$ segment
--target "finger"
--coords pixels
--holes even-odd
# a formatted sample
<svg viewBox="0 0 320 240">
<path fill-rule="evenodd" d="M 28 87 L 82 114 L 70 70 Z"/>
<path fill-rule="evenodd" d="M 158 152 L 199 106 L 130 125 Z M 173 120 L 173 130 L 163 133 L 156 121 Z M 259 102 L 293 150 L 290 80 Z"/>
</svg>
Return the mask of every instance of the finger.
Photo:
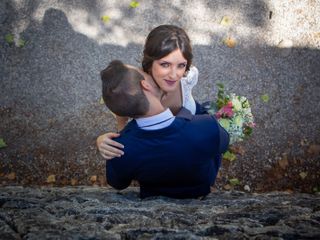
<svg viewBox="0 0 320 240">
<path fill-rule="evenodd" d="M 115 147 L 123 149 L 124 147 L 122 144 L 110 139 L 106 139 L 106 141 L 104 143 L 112 146 Z"/>
<path fill-rule="evenodd" d="M 111 153 L 123 155 L 125 153 L 122 150 L 110 145 L 103 144 L 101 147 L 101 151 L 105 153 L 111 152 L 109 153 Z"/>
<path fill-rule="evenodd" d="M 110 160 L 114 158 L 114 156 L 104 154 L 104 153 L 99 154 L 106 160 Z"/>
<path fill-rule="evenodd" d="M 115 138 L 120 136 L 120 134 L 119 133 L 115 133 L 111 132 L 106 134 L 105 133 L 106 137 L 111 138 Z"/>
</svg>

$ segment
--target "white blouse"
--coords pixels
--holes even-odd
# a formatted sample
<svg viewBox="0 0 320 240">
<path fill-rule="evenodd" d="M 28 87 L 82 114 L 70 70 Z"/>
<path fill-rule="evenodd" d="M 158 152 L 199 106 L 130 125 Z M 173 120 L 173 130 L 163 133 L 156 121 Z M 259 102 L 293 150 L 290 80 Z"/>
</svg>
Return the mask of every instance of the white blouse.
<svg viewBox="0 0 320 240">
<path fill-rule="evenodd" d="M 195 66 L 191 66 L 189 71 L 186 77 L 183 77 L 181 80 L 182 100 L 182 106 L 189 110 L 192 114 L 195 114 L 196 110 L 196 104 L 194 99 L 192 95 L 192 88 L 196 85 L 198 81 L 198 77 L 199 73 L 197 68 Z"/>
</svg>

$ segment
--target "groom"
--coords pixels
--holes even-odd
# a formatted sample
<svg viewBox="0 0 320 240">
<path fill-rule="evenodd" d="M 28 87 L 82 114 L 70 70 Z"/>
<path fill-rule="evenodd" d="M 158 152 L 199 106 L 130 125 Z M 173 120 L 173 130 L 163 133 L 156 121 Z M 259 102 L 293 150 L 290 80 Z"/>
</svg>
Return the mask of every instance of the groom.
<svg viewBox="0 0 320 240">
<path fill-rule="evenodd" d="M 119 116 L 127 116 L 134 119 L 120 132 L 120 137 L 114 139 L 125 146 L 123 156 L 107 161 L 106 171 L 108 184 L 117 189 L 126 189 L 134 179 L 140 183 L 140 198 L 159 195 L 176 198 L 195 198 L 207 195 L 210 191 L 210 186 L 214 184 L 216 176 L 220 166 L 220 155 L 227 150 L 229 142 L 229 135 L 211 115 L 193 115 L 187 110 L 182 108 L 179 114 L 175 117 L 170 110 L 163 107 L 160 101 L 162 92 L 150 76 L 137 68 L 124 64 L 120 61 L 114 59 L 101 73 L 103 99 L 109 109 Z"/>
</svg>

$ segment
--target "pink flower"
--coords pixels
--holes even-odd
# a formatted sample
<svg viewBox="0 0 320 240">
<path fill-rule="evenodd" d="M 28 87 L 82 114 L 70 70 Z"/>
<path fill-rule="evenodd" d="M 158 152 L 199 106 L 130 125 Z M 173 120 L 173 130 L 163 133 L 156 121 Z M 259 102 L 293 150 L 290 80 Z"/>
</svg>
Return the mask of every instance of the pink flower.
<svg viewBox="0 0 320 240">
<path fill-rule="evenodd" d="M 217 119 L 221 118 L 222 117 L 227 118 L 231 118 L 233 115 L 234 114 L 232 108 L 232 103 L 230 100 L 226 105 L 221 108 L 215 115 Z"/>
</svg>

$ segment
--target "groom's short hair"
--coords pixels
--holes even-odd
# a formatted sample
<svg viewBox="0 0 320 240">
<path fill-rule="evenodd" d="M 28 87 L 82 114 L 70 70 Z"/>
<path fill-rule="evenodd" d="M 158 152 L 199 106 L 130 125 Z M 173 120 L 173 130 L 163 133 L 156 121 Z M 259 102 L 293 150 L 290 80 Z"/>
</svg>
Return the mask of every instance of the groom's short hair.
<svg viewBox="0 0 320 240">
<path fill-rule="evenodd" d="M 134 118 L 145 115 L 149 108 L 149 102 L 144 93 L 141 86 L 141 81 L 145 77 L 136 70 L 136 69 L 128 67 L 118 60 L 113 60 L 105 69 L 101 71 L 102 89 L 102 96 L 105 103 L 108 108 L 114 113 L 119 116 L 124 116 Z"/>
</svg>

